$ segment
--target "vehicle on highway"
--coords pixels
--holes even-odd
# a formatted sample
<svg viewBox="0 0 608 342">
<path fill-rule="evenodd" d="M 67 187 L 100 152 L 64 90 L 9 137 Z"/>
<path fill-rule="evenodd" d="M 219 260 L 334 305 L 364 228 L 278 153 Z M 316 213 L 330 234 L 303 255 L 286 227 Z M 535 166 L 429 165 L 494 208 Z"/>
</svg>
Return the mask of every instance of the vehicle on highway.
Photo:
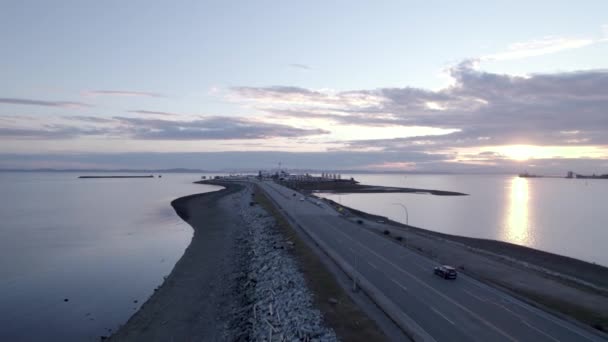
<svg viewBox="0 0 608 342">
<path fill-rule="evenodd" d="M 434 268 L 434 274 L 440 276 L 445 279 L 456 279 L 457 277 L 457 273 L 455 268 L 451 266 L 446 265 L 442 265 Z"/>
</svg>

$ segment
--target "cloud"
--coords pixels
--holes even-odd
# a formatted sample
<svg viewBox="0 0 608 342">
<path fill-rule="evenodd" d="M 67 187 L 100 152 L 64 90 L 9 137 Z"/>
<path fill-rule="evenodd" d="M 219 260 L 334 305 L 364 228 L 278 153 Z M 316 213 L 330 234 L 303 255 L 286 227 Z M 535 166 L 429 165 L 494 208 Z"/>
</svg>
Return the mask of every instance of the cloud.
<svg viewBox="0 0 608 342">
<path fill-rule="evenodd" d="M 282 137 L 292 138 L 326 134 L 330 133 L 322 129 L 308 129 L 298 128 L 286 125 L 270 123 L 235 117 L 211 117 L 199 120 L 185 121 L 171 121 L 167 120 L 115 117 L 115 119 L 127 125 L 127 129 L 135 139 L 156 140 L 209 140 L 260 139 Z"/>
<path fill-rule="evenodd" d="M 139 110 L 130 110 L 127 112 L 132 113 L 148 115 L 155 115 L 172 116 L 179 115 L 181 114 L 168 112 L 159 111 Z"/>
<path fill-rule="evenodd" d="M 87 91 L 83 92 L 83 95 L 88 96 L 97 96 L 101 95 L 116 96 L 139 97 L 156 97 L 154 98 L 162 97 L 166 97 L 165 95 L 158 93 L 152 92 L 134 91 L 112 90 L 95 90 L 91 91 Z"/>
<path fill-rule="evenodd" d="M 305 70 L 309 70 L 313 69 L 309 66 L 304 64 L 292 63 L 293 64 L 289 64 L 289 66 L 296 69 Z"/>
<path fill-rule="evenodd" d="M 569 170 L 584 174 L 591 173 L 608 168 L 608 160 L 584 158 L 576 159 L 538 159 L 526 164 L 502 158 L 489 162 L 482 160 L 471 163 L 455 163 L 451 154 L 407 153 L 339 152 L 310 152 L 236 151 L 238 152 L 162 153 L 78 153 L 60 154 L 56 153 L 28 154 L 0 153 L 0 169 L 48 167 L 65 168 L 150 169 L 188 168 L 223 172 L 234 170 L 256 172 L 261 169 L 272 169 L 280 161 L 285 168 L 290 169 L 331 171 L 336 170 L 384 170 L 403 171 L 409 169 L 415 164 L 415 172 L 476 172 L 517 173 L 525 169 L 533 173 L 563 175 Z"/>
<path fill-rule="evenodd" d="M 184 120 L 172 120 L 177 113 L 138 109 L 128 112 L 143 115 L 135 118 L 116 116 L 112 118 L 75 116 L 69 119 L 80 123 L 34 127 L 28 122 L 16 122 L 10 119 L 0 126 L 0 139 L 71 139 L 81 136 L 104 136 L 138 140 L 169 140 L 174 141 L 225 140 L 226 144 L 245 140 L 281 138 L 292 138 L 327 149 L 332 163 L 316 155 L 308 161 L 330 165 L 358 165 L 362 167 L 410 167 L 414 161 L 417 170 L 438 170 L 477 171 L 491 167 L 500 170 L 511 170 L 524 164 L 509 159 L 508 153 L 495 147 L 509 145 L 535 145 L 558 151 L 557 147 L 577 148 L 598 147 L 599 155 L 580 152 L 580 156 L 595 156 L 600 161 L 589 162 L 591 158 L 580 158 L 590 165 L 607 165 L 608 152 L 608 70 L 594 70 L 513 76 L 477 70 L 480 59 L 469 59 L 449 68 L 448 72 L 455 82 L 450 87 L 434 90 L 411 87 L 401 87 L 339 91 L 288 86 L 253 87 L 234 87 L 229 89 L 232 98 L 251 109 L 260 119 L 226 116 L 218 116 Z M 514 51 L 549 51 L 569 45 L 557 39 L 512 46 Z M 566 167 L 570 165 L 583 168 L 583 163 L 556 153 L 558 159 L 535 159 L 534 164 L 539 167 Z M 59 107 L 80 104 L 75 102 L 56 102 L 18 99 L 0 99 L 0 103 L 42 105 Z M 442 134 L 419 133 L 416 137 L 402 133 L 414 127 L 440 128 Z M 363 139 L 369 127 L 399 133 L 382 135 L 380 139 Z M 350 135 L 331 134 L 344 126 L 350 126 L 354 132 Z M 466 160 L 468 165 L 456 164 L 457 160 Z M 277 141 L 268 141 L 268 149 Z"/>
<path fill-rule="evenodd" d="M 548 36 L 538 39 L 514 43 L 508 46 L 507 50 L 483 56 L 477 59 L 480 61 L 499 61 L 521 59 L 555 53 L 567 50 L 576 49 L 608 41 L 608 25 L 601 25 L 602 36 L 598 38 L 585 38 Z"/>
<path fill-rule="evenodd" d="M 511 44 L 506 51 L 499 52 L 481 57 L 481 61 L 486 61 L 499 60 L 497 61 L 519 59 L 549 54 L 559 52 L 565 50 L 581 48 L 599 42 L 600 40 L 577 38 L 555 37 L 550 37 Z"/>
<path fill-rule="evenodd" d="M 105 135 L 111 132 L 107 129 L 93 128 L 81 128 L 72 126 L 50 125 L 45 125 L 45 127 L 39 128 L 6 128 L 0 127 L 0 139 L 38 140 L 59 140 L 76 138 L 80 136 L 95 135 Z"/>
<path fill-rule="evenodd" d="M 303 88 L 291 86 L 271 86 L 269 87 L 234 87 L 230 88 L 232 95 L 238 100 L 252 101 L 269 106 L 273 106 L 297 103 L 300 107 L 305 106 L 322 106 L 326 109 L 334 106 L 339 109 L 343 109 L 345 105 L 357 109 L 365 109 L 366 107 L 379 105 L 383 98 L 373 91 L 364 91 L 366 90 L 337 92 L 311 90 Z"/>
<path fill-rule="evenodd" d="M 70 139 L 85 136 L 103 136 L 141 140 L 244 140 L 274 138 L 295 138 L 326 134 L 330 131 L 316 128 L 308 129 L 235 117 L 211 117 L 197 120 L 183 121 L 176 121 L 159 119 L 116 117 L 110 119 L 90 116 L 79 116 L 75 117 L 63 117 L 64 120 L 86 122 L 93 125 L 85 127 L 81 125 L 67 124 L 49 124 L 34 127 L 24 126 L 0 127 L 0 139 Z"/>
<path fill-rule="evenodd" d="M 50 107 L 73 108 L 81 108 L 92 107 L 92 105 L 84 103 L 79 102 L 59 101 L 51 101 L 30 99 L 10 98 L 0 98 L 0 103 L 18 105 L 22 105 L 45 106 Z"/>
<path fill-rule="evenodd" d="M 467 60 L 453 67 L 449 71 L 455 82 L 452 87 L 434 91 L 412 87 L 398 88 L 385 88 L 334 93 L 291 87 L 234 88 L 238 95 L 254 102 L 253 106 L 271 117 L 298 119 L 324 119 L 334 123 L 365 126 L 430 127 L 455 130 L 451 133 L 431 136 L 427 135 L 403 138 L 370 140 L 331 141 L 336 144 L 342 144 L 341 150 L 372 149 L 382 151 L 434 151 L 465 147 L 477 147 L 516 144 L 526 144 L 564 146 L 608 145 L 608 91 L 608 70 L 598 70 L 544 74 L 538 74 L 522 77 L 485 72 L 474 69 L 475 60 Z M 562 133 L 576 131 L 576 135 Z"/>
<path fill-rule="evenodd" d="M 420 164 L 429 163 L 441 163 L 451 156 L 436 154 L 414 153 L 388 153 L 380 155 L 376 153 L 366 152 L 296 152 L 252 151 L 237 151 L 233 152 L 168 153 L 82 153 L 60 154 L 0 154 L 0 168 L 29 167 L 34 163 L 58 165 L 72 165 L 76 164 L 93 165 L 104 165 L 108 168 L 150 169 L 177 168 L 190 168 L 212 170 L 232 170 L 236 169 L 254 171 L 276 167 L 279 160 L 287 169 L 308 169 L 329 170 L 366 169 L 368 165 L 380 165 L 384 163 L 392 163 L 415 162 Z"/>
<path fill-rule="evenodd" d="M 86 122 L 97 123 L 111 123 L 115 122 L 115 120 L 110 118 L 99 117 L 93 116 L 65 116 L 62 118 L 69 120 L 73 120 Z"/>
<path fill-rule="evenodd" d="M 273 86 L 269 87 L 232 87 L 230 90 L 235 94 L 245 99 L 254 99 L 258 101 L 270 100 L 274 102 L 283 100 L 287 101 L 300 100 L 317 100 L 328 97 L 327 95 L 319 92 L 298 87 L 288 86 Z"/>
</svg>

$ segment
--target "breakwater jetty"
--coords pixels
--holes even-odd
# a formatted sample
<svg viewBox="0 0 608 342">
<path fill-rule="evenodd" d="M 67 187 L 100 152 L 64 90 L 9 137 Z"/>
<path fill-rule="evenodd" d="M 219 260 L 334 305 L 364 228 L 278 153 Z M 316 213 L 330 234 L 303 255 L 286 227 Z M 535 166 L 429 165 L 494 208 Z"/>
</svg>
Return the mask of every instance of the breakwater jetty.
<svg viewBox="0 0 608 342">
<path fill-rule="evenodd" d="M 77 178 L 82 179 L 93 179 L 108 178 L 114 179 L 135 178 L 154 178 L 154 175 L 103 175 L 99 176 L 80 176 Z"/>
</svg>

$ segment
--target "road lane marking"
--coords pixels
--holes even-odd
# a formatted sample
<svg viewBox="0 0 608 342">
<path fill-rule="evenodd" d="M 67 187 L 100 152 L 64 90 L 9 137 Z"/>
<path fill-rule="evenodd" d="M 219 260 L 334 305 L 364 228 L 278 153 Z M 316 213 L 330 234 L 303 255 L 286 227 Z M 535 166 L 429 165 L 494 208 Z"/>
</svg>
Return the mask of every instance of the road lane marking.
<svg viewBox="0 0 608 342">
<path fill-rule="evenodd" d="M 522 302 L 515 298 L 511 297 L 507 294 L 502 293 L 486 284 L 482 283 L 477 280 L 473 279 L 466 279 L 469 283 L 477 287 L 487 291 L 491 292 L 499 297 L 503 300 L 513 305 L 517 306 L 526 310 L 536 316 L 540 319 L 547 320 L 553 322 L 554 324 L 590 341 L 594 341 L 597 339 L 588 337 L 588 332 L 584 331 L 585 335 L 578 331 L 570 327 L 568 322 L 561 322 L 554 318 L 548 313 L 535 308 L 531 307 L 526 303 Z"/>
<path fill-rule="evenodd" d="M 339 229 L 334 230 L 339 232 L 347 238 L 354 242 L 388 264 L 392 266 L 403 273 L 409 276 L 421 285 L 433 292 L 447 301 L 453 304 L 469 314 L 496 332 L 510 340 L 516 342 L 517 340 L 493 324 L 489 322 L 484 319 L 461 304 L 457 302 L 450 298 L 420 279 L 392 262 L 381 255 L 372 250 L 360 242 L 355 240 L 345 233 Z"/>
<path fill-rule="evenodd" d="M 464 292 L 473 297 L 479 300 L 480 301 L 484 302 L 488 302 L 488 300 L 484 298 L 478 296 L 470 292 L 471 291 L 465 290 L 463 289 Z"/>
<path fill-rule="evenodd" d="M 375 269 L 379 269 L 378 268 L 376 265 L 369 261 L 366 262 Z"/>
<path fill-rule="evenodd" d="M 533 326 L 526 322 L 527 321 L 522 320 L 522 323 L 531 328 L 537 331 L 548 338 L 554 341 L 559 342 L 561 341 L 557 339 L 545 332 Z"/>
<path fill-rule="evenodd" d="M 594 341 L 596 339 L 592 337 L 591 338 L 588 332 L 575 330 L 568 322 L 563 322 L 550 316 L 550 315 L 535 308 L 530 307 L 526 304 L 485 284 L 480 283 L 476 280 L 463 277 L 465 281 L 485 291 L 489 291 L 494 294 L 513 305 L 519 306 L 534 315 L 540 319 L 547 320 L 555 324 L 560 327 L 564 328 L 573 333 L 588 340 Z M 388 262 L 385 258 L 371 250 L 359 242 L 354 240 L 339 229 L 334 229 L 351 240 L 361 245 L 373 254 L 386 262 L 405 274 L 410 274 L 391 262 Z M 418 257 L 423 262 L 431 264 L 433 262 L 408 250 L 409 253 L 414 255 L 414 258 Z M 463 311 L 471 313 L 474 317 L 478 316 L 463 307 Z M 280 193 L 271 185 L 270 188 L 280 195 L 286 197 Z M 416 281 L 420 282 L 420 280 L 414 276 L 410 275 Z M 504 335 L 509 339 L 514 340 L 509 335 Z M 460 304 L 454 302 L 454 304 L 462 308 Z M 486 324 L 491 324 L 484 320 L 480 320 Z M 428 284 L 421 283 L 423 286 L 428 287 Z M 402 255 L 402 259 L 408 256 Z M 544 334 L 546 334 L 540 330 L 538 331 Z M 491 329 L 494 325 L 490 325 Z M 436 292 L 433 288 L 431 290 Z M 552 336 L 551 339 L 555 340 Z M 539 329 L 532 327 L 537 330 Z"/>
<path fill-rule="evenodd" d="M 503 305 L 498 303 L 498 302 L 493 301 L 489 301 L 489 303 L 493 304 L 501 308 L 510 313 L 514 316 L 521 320 L 522 321 L 524 321 L 524 317 L 514 312 Z"/>
<path fill-rule="evenodd" d="M 402 286 L 401 282 L 393 278 L 390 278 L 390 280 L 403 290 L 407 292 L 407 288 L 403 285 Z"/>
<path fill-rule="evenodd" d="M 449 319 L 443 314 L 438 310 L 432 306 L 429 306 L 432 311 L 433 311 L 447 321 L 453 325 L 455 325 L 455 323 Z"/>
</svg>

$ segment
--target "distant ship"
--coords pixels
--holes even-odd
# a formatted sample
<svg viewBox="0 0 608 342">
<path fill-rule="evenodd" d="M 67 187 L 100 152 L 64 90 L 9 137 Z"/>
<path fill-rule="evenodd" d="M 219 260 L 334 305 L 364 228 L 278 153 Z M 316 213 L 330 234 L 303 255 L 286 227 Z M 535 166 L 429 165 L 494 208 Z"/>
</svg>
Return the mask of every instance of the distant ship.
<svg viewBox="0 0 608 342">
<path fill-rule="evenodd" d="M 569 179 L 608 179 L 608 174 L 596 175 L 595 174 L 591 175 L 585 175 L 577 174 L 569 170 L 565 178 Z M 527 172 L 523 172 L 525 173 L 520 173 L 518 176 L 522 178 L 564 178 L 563 176 L 557 176 L 541 175 L 531 174 Z"/>
<path fill-rule="evenodd" d="M 598 175 L 592 174 L 594 175 L 582 175 L 576 174 L 576 178 L 579 179 L 608 179 L 608 174 Z"/>
<path fill-rule="evenodd" d="M 519 177 L 524 178 L 541 178 L 545 176 L 531 174 L 527 172 L 524 172 L 519 174 Z"/>
</svg>

